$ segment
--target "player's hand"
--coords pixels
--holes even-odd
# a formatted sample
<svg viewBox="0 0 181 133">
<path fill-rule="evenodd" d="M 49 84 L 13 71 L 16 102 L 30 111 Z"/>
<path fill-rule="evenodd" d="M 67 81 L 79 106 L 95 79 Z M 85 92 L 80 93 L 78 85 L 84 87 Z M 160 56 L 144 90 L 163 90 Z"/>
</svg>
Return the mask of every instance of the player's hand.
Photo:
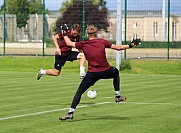
<svg viewBox="0 0 181 133">
<path fill-rule="evenodd" d="M 59 48 L 57 48 L 55 52 L 56 55 L 61 55 L 61 49 Z"/>
<path fill-rule="evenodd" d="M 131 48 L 135 46 L 139 46 L 137 45 L 141 44 L 141 39 L 139 38 L 134 39 L 136 38 L 133 38 L 133 39 L 129 45 L 129 48 Z"/>
<path fill-rule="evenodd" d="M 66 25 L 68 24 L 63 24 L 61 27 L 62 34 L 65 36 L 69 35 L 68 34 L 69 29 L 71 29 Z"/>
</svg>

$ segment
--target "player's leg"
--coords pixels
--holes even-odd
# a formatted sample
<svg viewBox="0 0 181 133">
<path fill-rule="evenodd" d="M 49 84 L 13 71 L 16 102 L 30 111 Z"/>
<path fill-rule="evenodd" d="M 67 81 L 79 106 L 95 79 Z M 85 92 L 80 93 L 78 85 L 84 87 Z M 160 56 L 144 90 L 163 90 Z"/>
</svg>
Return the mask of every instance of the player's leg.
<svg viewBox="0 0 181 133">
<path fill-rule="evenodd" d="M 122 96 L 120 96 L 120 76 L 119 75 L 115 77 L 114 77 L 113 81 L 113 85 L 115 90 L 115 101 L 116 103 L 121 101 L 125 101 L 126 99 L 126 97 Z"/>
<path fill-rule="evenodd" d="M 100 78 L 102 79 L 106 79 L 113 78 L 113 84 L 115 92 L 115 102 L 125 101 L 126 99 L 126 97 L 120 96 L 120 81 L 119 70 L 117 69 L 118 68 L 112 67 L 111 68 L 107 70 L 100 73 Z"/>
<path fill-rule="evenodd" d="M 77 55 L 77 59 L 80 59 L 80 63 L 79 61 L 80 67 L 80 77 L 81 79 L 85 77 L 85 63 L 86 59 L 84 55 L 85 54 L 81 52 Z"/>
<path fill-rule="evenodd" d="M 53 69 L 49 69 L 45 71 L 47 72 L 44 74 L 51 76 L 59 76 L 61 71 L 59 70 Z"/>
<path fill-rule="evenodd" d="M 120 93 L 120 81 L 119 70 L 117 68 L 113 67 L 111 68 L 113 68 L 112 71 L 113 71 L 111 76 L 113 76 L 113 84 L 115 92 L 115 101 L 116 103 L 121 101 L 125 101 L 126 99 L 126 97 L 121 96 Z"/>
<path fill-rule="evenodd" d="M 59 76 L 61 71 L 62 66 L 65 64 L 66 60 L 66 59 L 58 55 L 56 55 L 55 58 L 54 69 L 42 70 L 44 69 L 40 68 L 36 76 L 37 81 L 38 80 L 44 75 L 55 76 Z"/>
<path fill-rule="evenodd" d="M 95 82 L 99 80 L 99 79 L 95 77 L 92 73 L 87 73 L 86 75 L 79 86 L 79 87 L 76 92 L 73 99 L 71 106 L 68 112 L 65 116 L 59 118 L 59 120 L 73 119 L 73 114 L 75 110 L 81 99 L 82 94 L 91 86 L 95 84 Z"/>
<path fill-rule="evenodd" d="M 79 59 L 80 59 L 80 63 L 79 61 L 80 67 L 80 78 L 82 79 L 85 75 L 85 67 L 84 67 L 86 59 L 85 58 L 84 54 L 82 52 L 72 51 L 68 56 L 67 61 L 73 61 Z"/>
<path fill-rule="evenodd" d="M 61 71 L 59 70 L 53 69 L 43 70 L 41 67 L 38 72 L 36 77 L 38 81 L 43 75 L 55 76 L 59 76 Z"/>
</svg>

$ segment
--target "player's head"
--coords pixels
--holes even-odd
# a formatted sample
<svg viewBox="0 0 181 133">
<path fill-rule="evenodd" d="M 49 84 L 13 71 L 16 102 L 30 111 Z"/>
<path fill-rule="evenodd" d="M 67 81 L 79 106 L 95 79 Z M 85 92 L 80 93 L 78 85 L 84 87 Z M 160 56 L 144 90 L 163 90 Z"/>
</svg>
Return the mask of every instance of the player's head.
<svg viewBox="0 0 181 133">
<path fill-rule="evenodd" d="M 90 25 L 86 27 L 88 28 L 86 30 L 87 36 L 88 38 L 97 37 L 97 29 L 94 25 Z"/>
<path fill-rule="evenodd" d="M 71 33 L 73 36 L 77 36 L 81 34 L 80 33 L 81 29 L 79 24 L 75 24 L 72 26 Z"/>
</svg>

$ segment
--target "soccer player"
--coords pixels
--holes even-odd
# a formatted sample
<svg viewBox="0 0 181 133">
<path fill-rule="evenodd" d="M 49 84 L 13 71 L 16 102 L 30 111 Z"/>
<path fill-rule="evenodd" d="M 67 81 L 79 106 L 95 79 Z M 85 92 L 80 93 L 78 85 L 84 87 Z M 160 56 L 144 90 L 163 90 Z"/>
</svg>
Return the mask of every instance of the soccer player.
<svg viewBox="0 0 181 133">
<path fill-rule="evenodd" d="M 42 70 L 44 69 L 40 68 L 36 76 L 36 79 L 39 80 L 42 76 L 43 75 L 56 76 L 60 75 L 61 70 L 64 65 L 66 62 L 67 61 L 73 61 L 79 59 L 80 59 L 80 63 L 79 61 L 80 67 L 80 78 L 82 79 L 85 75 L 85 69 L 84 65 L 86 60 L 83 52 L 81 51 L 72 51 L 72 47 L 68 46 L 67 45 L 63 37 L 63 34 L 61 33 L 58 34 L 52 37 L 53 39 L 54 44 L 56 48 L 55 54 L 55 58 L 54 69 Z M 74 24 L 71 30 L 68 30 L 68 37 L 69 37 L 71 41 L 75 42 L 79 42 L 80 40 L 80 25 L 76 24 Z M 60 39 L 59 45 L 58 43 L 58 39 Z"/>
<path fill-rule="evenodd" d="M 59 118 L 59 120 L 73 119 L 73 114 L 75 110 L 81 99 L 82 94 L 91 86 L 92 86 L 100 79 L 108 79 L 113 78 L 113 85 L 115 92 L 115 103 L 123 101 L 127 100 L 126 99 L 126 97 L 121 96 L 120 93 L 120 80 L 119 71 L 117 68 L 110 66 L 106 58 L 105 48 L 110 48 L 116 50 L 123 50 L 131 48 L 139 44 L 141 40 L 137 38 L 138 39 L 133 39 L 133 41 L 128 45 L 115 45 L 104 39 L 98 39 L 97 36 L 97 28 L 92 25 L 87 27 L 86 31 L 88 39 L 87 41 L 73 42 L 68 38 L 66 34 L 64 36 L 65 42 L 66 42 L 68 46 L 70 46 L 74 47 L 83 51 L 88 62 L 88 71 L 84 78 L 81 82 L 75 94 L 70 108 L 68 112 L 65 116 Z M 66 33 L 66 30 L 63 32 Z"/>
</svg>

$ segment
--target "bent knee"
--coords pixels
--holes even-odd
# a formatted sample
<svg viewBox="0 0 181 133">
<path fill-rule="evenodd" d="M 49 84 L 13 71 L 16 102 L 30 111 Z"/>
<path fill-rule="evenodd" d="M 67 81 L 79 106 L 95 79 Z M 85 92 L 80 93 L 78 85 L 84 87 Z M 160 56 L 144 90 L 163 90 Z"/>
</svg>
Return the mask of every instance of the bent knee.
<svg viewBox="0 0 181 133">
<path fill-rule="evenodd" d="M 80 52 L 77 57 L 78 59 L 85 58 L 85 57 L 84 53 Z"/>
</svg>

